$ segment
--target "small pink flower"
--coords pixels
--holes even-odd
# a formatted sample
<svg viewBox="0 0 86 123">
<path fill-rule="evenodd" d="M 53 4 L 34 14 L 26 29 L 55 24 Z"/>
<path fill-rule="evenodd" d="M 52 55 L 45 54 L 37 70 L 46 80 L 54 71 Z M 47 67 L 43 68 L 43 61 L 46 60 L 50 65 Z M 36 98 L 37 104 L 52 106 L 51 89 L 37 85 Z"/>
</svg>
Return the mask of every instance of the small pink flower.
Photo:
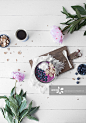
<svg viewBox="0 0 86 123">
<path fill-rule="evenodd" d="M 11 78 L 17 80 L 15 81 L 20 82 L 24 80 L 25 76 L 25 75 L 19 72 L 12 72 L 11 74 Z"/>
<path fill-rule="evenodd" d="M 50 32 L 55 42 L 60 43 L 64 42 L 63 41 L 63 37 L 64 37 L 62 33 L 62 32 L 59 27 L 55 26 L 53 26 Z"/>
</svg>

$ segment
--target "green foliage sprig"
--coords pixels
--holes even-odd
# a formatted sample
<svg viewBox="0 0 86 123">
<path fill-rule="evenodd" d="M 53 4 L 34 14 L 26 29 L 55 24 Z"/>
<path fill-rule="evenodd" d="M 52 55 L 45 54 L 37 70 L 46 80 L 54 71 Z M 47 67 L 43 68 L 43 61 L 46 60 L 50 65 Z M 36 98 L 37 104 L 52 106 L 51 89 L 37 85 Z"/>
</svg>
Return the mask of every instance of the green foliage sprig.
<svg viewBox="0 0 86 123">
<path fill-rule="evenodd" d="M 74 6 L 71 6 L 71 7 L 75 12 L 77 14 L 72 14 L 68 12 L 67 11 L 63 6 L 63 11 L 61 11 L 62 13 L 66 15 L 66 18 L 69 20 L 64 23 L 60 23 L 63 24 L 67 25 L 66 26 L 62 31 L 63 32 L 67 30 L 67 32 L 73 33 L 73 32 L 78 30 L 82 27 L 86 25 L 86 15 L 85 17 L 86 13 L 86 5 L 84 2 L 84 7 L 78 5 Z M 85 30 L 84 35 L 86 35 L 86 31 Z"/>
<path fill-rule="evenodd" d="M 29 119 L 37 121 L 39 120 L 35 117 L 33 116 L 32 115 L 39 109 L 39 105 L 38 107 L 32 107 L 32 100 L 30 103 L 27 109 L 26 91 L 25 94 L 22 89 L 21 89 L 20 93 L 15 95 L 15 86 L 11 91 L 11 93 L 9 97 L 9 98 L 6 96 L 0 96 L 0 99 L 5 99 L 6 104 L 5 107 L 6 108 L 0 108 L 1 111 L 4 117 L 8 122 L 9 123 L 22 123 L 20 122 L 24 119 L 23 118 L 27 117 Z"/>
</svg>

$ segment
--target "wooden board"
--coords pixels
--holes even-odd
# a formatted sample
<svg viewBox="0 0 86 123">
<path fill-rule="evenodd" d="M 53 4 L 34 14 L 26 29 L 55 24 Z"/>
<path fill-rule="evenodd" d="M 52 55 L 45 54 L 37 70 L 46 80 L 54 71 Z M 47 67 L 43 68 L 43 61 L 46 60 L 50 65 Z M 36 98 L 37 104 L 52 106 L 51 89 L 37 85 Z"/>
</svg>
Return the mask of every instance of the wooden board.
<svg viewBox="0 0 86 123">
<path fill-rule="evenodd" d="M 62 70 L 60 74 L 61 74 L 74 68 L 72 60 L 78 57 L 79 56 L 75 56 L 76 54 L 76 52 L 73 53 L 69 55 L 68 49 L 67 46 L 63 46 L 65 47 L 62 47 L 53 51 L 50 52 L 43 55 L 41 56 L 45 56 L 49 54 L 49 55 L 53 56 L 53 57 L 61 62 L 63 62 L 65 65 L 64 69 Z M 69 60 L 72 66 L 72 68 L 70 68 L 68 62 L 62 52 L 64 51 L 62 50 L 66 50 Z M 31 60 L 29 60 L 29 62 L 32 68 L 33 61 Z"/>
</svg>

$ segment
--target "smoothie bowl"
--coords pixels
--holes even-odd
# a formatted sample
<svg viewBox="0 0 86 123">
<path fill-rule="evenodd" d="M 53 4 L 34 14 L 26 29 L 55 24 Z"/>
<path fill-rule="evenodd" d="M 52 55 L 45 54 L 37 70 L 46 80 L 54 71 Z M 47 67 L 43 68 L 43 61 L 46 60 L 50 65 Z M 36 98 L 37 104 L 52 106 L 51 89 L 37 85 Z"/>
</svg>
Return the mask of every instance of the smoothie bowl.
<svg viewBox="0 0 86 123">
<path fill-rule="evenodd" d="M 55 79 L 56 71 L 54 66 L 51 62 L 45 61 L 40 62 L 36 67 L 35 70 L 35 75 L 37 79 L 38 80 L 43 83 L 48 83 Z"/>
</svg>

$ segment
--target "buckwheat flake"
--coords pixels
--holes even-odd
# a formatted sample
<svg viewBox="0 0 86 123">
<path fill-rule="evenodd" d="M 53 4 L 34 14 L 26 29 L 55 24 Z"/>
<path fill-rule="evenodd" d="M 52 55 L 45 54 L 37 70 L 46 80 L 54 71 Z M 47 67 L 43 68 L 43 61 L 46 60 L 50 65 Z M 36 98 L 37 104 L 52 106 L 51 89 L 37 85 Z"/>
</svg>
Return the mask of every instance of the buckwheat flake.
<svg viewBox="0 0 86 123">
<path fill-rule="evenodd" d="M 18 54 L 21 55 L 23 53 L 20 51 L 18 51 Z"/>
</svg>

